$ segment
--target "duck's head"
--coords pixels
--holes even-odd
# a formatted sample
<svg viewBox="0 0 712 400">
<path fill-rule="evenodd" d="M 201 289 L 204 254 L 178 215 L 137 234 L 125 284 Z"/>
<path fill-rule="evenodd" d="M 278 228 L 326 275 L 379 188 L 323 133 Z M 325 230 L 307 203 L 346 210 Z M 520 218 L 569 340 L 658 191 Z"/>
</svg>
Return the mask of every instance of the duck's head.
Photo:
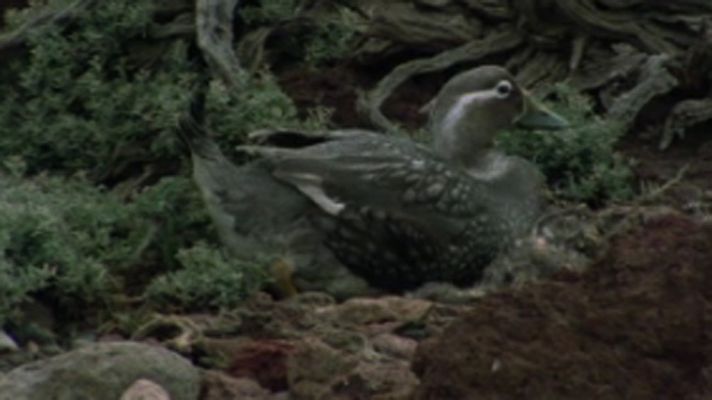
<svg viewBox="0 0 712 400">
<path fill-rule="evenodd" d="M 496 66 L 481 66 L 455 76 L 445 84 L 430 105 L 430 115 L 429 126 L 433 136 L 435 152 L 447 159 L 467 167 L 477 162 L 481 156 L 491 148 L 496 134 L 515 125 L 533 129 L 560 129 L 568 126 L 567 121 L 534 101 L 523 88 L 522 89 L 506 69 Z"/>
</svg>

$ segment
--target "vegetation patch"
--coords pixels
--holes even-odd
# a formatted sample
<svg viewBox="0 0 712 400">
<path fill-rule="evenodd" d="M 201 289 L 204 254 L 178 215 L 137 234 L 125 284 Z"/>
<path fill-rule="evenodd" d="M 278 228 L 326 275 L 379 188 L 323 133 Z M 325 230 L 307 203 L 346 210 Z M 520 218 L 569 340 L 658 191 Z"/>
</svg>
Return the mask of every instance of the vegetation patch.
<svg viewBox="0 0 712 400">
<path fill-rule="evenodd" d="M 569 200 L 585 202 L 591 205 L 600 205 L 608 200 L 617 201 L 629 199 L 634 195 L 631 162 L 623 158 L 615 149 L 615 145 L 625 133 L 624 127 L 615 121 L 598 116 L 593 113 L 593 104 L 588 97 L 564 86 L 557 86 L 555 94 L 558 100 L 552 108 L 567 119 L 571 124 L 571 128 L 558 131 L 541 131 L 533 132 L 516 129 L 503 133 L 498 139 L 498 145 L 508 153 L 519 155 L 532 161 L 538 165 L 546 176 L 556 195 Z"/>
<path fill-rule="evenodd" d="M 26 57 L 14 58 L 10 64 L 0 70 L 0 90 L 4 95 L 0 101 L 0 157 L 18 156 L 24 161 L 28 175 L 51 169 L 55 173 L 71 174 L 84 169 L 93 182 L 122 179 L 146 165 L 171 163 L 182 155 L 174 131 L 177 117 L 187 109 L 190 96 L 201 72 L 189 55 L 189 42 L 179 39 L 170 41 L 152 40 L 149 33 L 158 26 L 153 20 L 153 2 L 149 0 L 126 2 L 113 0 L 102 2 L 80 13 L 75 23 L 65 27 L 50 25 L 30 36 Z M 231 93 L 213 82 L 208 95 L 209 125 L 218 135 L 218 140 L 231 144 L 239 144 L 247 131 L 266 126 L 293 126 L 298 123 L 296 107 L 267 73 L 247 81 L 240 93 Z M 13 27 L 32 14 L 32 10 L 14 14 Z"/>
<path fill-rule="evenodd" d="M 144 38 L 152 25 L 152 1 L 142 0 L 133 2 L 107 1 L 80 13 L 75 24 L 64 27 L 51 24 L 29 36 L 27 56 L 14 59 L 3 71 L 0 89 L 4 94 L 0 104 L 0 155 L 16 155 L 24 159 L 31 174 L 46 170 L 70 173 L 81 169 L 89 171 L 93 177 L 100 178 L 121 165 L 144 157 L 152 160 L 175 155 L 173 130 L 175 115 L 184 108 L 189 93 L 186 89 L 194 78 L 186 55 L 187 44 L 177 40 L 146 55 L 145 59 L 129 57 L 133 41 Z M 15 17 L 27 18 L 32 14 L 30 10 Z"/>
<path fill-rule="evenodd" d="M 259 2 L 245 4 L 238 12 L 250 30 L 263 28 L 270 29 L 278 36 L 278 44 L 273 47 L 297 60 L 313 66 L 323 64 L 348 57 L 353 51 L 353 46 L 359 31 L 358 17 L 353 11 L 334 2 L 328 8 L 328 12 L 321 12 L 307 9 L 305 2 L 296 0 L 263 0 Z"/>
<path fill-rule="evenodd" d="M 175 308 L 183 310 L 218 309 L 224 309 L 237 306 L 252 292 L 266 283 L 268 278 L 265 266 L 257 260 L 249 261 L 238 260 L 224 255 L 221 250 L 203 243 L 199 243 L 190 248 L 180 250 L 177 256 L 182 268 L 174 272 L 162 276 L 152 282 L 148 287 L 146 293 L 148 300 L 165 308 Z"/>
<path fill-rule="evenodd" d="M 188 160 L 174 129 L 179 115 L 186 111 L 194 88 L 203 72 L 191 55 L 191 43 L 178 37 L 167 41 L 150 36 L 159 25 L 154 16 L 155 2 L 148 0 L 129 1 L 103 1 L 78 13 L 70 25 L 46 25 L 29 36 L 26 51 L 0 68 L 0 222 L 0 322 L 13 320 L 18 304 L 38 297 L 55 307 L 58 315 L 81 319 L 89 316 L 109 317 L 127 301 L 149 299 L 149 306 L 193 309 L 233 306 L 265 281 L 257 263 L 230 262 L 218 251 L 202 242 L 218 242 L 196 188 L 186 168 L 179 165 Z M 323 122 L 323 116 L 302 122 L 292 101 L 268 73 L 246 79 L 239 92 L 230 92 L 218 82 L 210 82 L 206 100 L 207 126 L 225 149 L 244 142 L 245 134 L 257 128 L 315 126 Z M 32 7 L 20 12 L 9 13 L 7 29 L 16 29 L 41 9 Z M 60 7 L 67 2 L 56 0 L 42 7 Z"/>
</svg>

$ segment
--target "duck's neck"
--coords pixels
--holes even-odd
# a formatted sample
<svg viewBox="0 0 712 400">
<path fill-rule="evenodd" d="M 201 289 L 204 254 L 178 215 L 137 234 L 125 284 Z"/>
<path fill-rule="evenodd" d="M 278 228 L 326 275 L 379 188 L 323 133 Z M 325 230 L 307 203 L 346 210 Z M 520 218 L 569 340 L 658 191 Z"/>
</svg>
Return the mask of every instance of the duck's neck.
<svg viewBox="0 0 712 400">
<path fill-rule="evenodd" d="M 481 118 L 476 110 L 467 110 L 459 100 L 455 105 L 449 108 L 441 117 L 436 119 L 430 128 L 433 135 L 433 149 L 436 154 L 453 164 L 458 165 L 466 169 L 475 168 L 479 165 L 492 153 L 493 141 L 496 132 L 503 128 L 490 118 Z"/>
<path fill-rule="evenodd" d="M 442 131 L 438 134 L 434 135 L 433 150 L 436 154 L 451 164 L 458 166 L 466 170 L 475 169 L 480 169 L 486 166 L 497 153 L 492 147 L 491 141 L 482 141 L 466 135 L 459 135 L 452 133 L 449 134 Z"/>
<path fill-rule="evenodd" d="M 467 161 L 470 163 L 466 165 L 461 165 L 469 175 L 477 179 L 488 181 L 497 179 L 506 172 L 508 165 L 508 157 L 503 153 L 497 150 L 490 148 L 481 150 Z"/>
</svg>

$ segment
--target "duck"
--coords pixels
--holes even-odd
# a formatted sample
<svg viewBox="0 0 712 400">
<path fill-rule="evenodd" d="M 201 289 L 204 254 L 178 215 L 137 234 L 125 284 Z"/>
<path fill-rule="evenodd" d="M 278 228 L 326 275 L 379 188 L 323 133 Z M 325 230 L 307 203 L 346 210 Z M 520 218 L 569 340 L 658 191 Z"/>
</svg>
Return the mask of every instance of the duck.
<svg viewBox="0 0 712 400">
<path fill-rule="evenodd" d="M 412 290 L 430 282 L 443 282 L 463 288 L 480 280 L 484 269 L 532 226 L 544 207 L 546 186 L 544 177 L 534 163 L 494 148 L 496 135 L 516 125 L 530 129 L 563 129 L 569 125 L 565 119 L 538 103 L 503 66 L 483 65 L 460 73 L 448 80 L 428 105 L 428 129 L 432 137 L 430 145 L 406 137 L 359 129 L 342 129 L 318 132 L 264 130 L 250 135 L 255 142 L 238 148 L 255 159 L 239 166 L 229 160 L 195 117 L 187 115 L 180 119 L 178 130 L 191 151 L 194 178 L 226 250 L 238 258 L 257 253 L 274 257 L 273 272 L 285 292 L 322 291 L 339 298 L 375 293 L 395 293 Z"/>
</svg>

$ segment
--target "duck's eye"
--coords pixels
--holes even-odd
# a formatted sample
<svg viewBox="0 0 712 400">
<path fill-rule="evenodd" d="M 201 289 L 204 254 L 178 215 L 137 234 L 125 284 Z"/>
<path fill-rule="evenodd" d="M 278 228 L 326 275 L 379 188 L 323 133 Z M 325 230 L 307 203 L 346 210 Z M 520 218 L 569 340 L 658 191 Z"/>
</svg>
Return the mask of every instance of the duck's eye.
<svg viewBox="0 0 712 400">
<path fill-rule="evenodd" d="M 511 93 L 513 88 L 511 82 L 507 80 L 501 80 L 497 85 L 495 89 L 497 94 L 499 98 L 504 98 L 508 97 Z"/>
</svg>

